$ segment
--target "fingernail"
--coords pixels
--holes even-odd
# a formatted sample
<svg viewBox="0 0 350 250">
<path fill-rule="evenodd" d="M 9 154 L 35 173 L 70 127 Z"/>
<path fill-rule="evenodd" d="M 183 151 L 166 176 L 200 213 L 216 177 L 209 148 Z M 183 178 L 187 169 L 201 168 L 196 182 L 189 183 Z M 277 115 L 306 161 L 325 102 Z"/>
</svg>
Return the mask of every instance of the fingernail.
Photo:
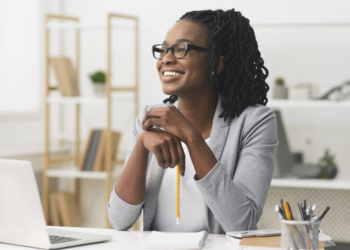
<svg viewBox="0 0 350 250">
<path fill-rule="evenodd" d="M 184 176 L 184 171 L 181 171 L 181 175 Z"/>
</svg>

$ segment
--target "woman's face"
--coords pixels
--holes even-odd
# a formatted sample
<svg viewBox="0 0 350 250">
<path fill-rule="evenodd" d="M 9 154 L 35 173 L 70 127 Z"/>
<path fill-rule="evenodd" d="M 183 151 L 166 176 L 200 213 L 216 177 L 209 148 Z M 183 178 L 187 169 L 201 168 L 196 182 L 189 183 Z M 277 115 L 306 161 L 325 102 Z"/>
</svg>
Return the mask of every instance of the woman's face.
<svg viewBox="0 0 350 250">
<path fill-rule="evenodd" d="M 184 58 L 178 59 L 174 58 L 170 49 L 163 59 L 159 59 L 157 62 L 157 68 L 162 85 L 163 93 L 170 95 L 178 95 L 179 97 L 187 95 L 190 96 L 205 90 L 206 89 L 211 89 L 212 85 L 212 81 L 206 69 L 208 61 L 208 51 L 189 50 L 187 54 Z M 209 38 L 203 33 L 201 25 L 190 21 L 182 20 L 174 25 L 167 33 L 165 40 L 163 44 L 167 46 L 170 46 L 176 43 L 186 43 L 191 44 L 205 48 L 209 48 Z M 168 75 L 164 76 L 164 72 L 168 71 L 181 73 L 178 75 Z"/>
</svg>

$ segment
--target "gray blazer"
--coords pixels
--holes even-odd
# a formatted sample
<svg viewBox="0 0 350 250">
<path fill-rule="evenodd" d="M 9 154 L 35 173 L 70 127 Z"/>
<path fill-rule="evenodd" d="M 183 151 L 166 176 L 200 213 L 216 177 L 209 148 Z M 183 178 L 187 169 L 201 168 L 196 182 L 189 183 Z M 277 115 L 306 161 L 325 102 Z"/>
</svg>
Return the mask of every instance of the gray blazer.
<svg viewBox="0 0 350 250">
<path fill-rule="evenodd" d="M 208 233 L 218 234 L 233 231 L 255 229 L 262 213 L 270 185 L 274 167 L 275 151 L 278 144 L 276 119 L 274 113 L 270 108 L 260 105 L 247 107 L 238 118 L 224 120 L 218 117 L 222 110 L 221 103 L 223 98 L 219 97 L 214 117 L 209 146 L 218 161 L 214 168 L 202 179 L 198 181 L 194 175 L 194 181 L 202 194 L 206 205 Z M 148 159 L 148 165 L 146 183 L 146 198 L 141 204 L 133 205 L 122 200 L 113 189 L 107 207 L 110 223 L 116 230 L 127 230 L 135 223 L 143 208 L 143 230 L 153 230 L 152 223 L 155 215 L 160 186 L 162 181 L 164 170 L 157 166 L 150 166 L 151 158 L 155 156 L 151 152 Z M 134 124 L 131 142 L 127 154 L 126 163 L 131 153 L 138 137 L 143 130 L 142 125 L 142 120 L 146 112 L 152 108 L 170 105 L 171 104 L 161 104 L 152 106 L 146 106 L 140 113 Z M 174 105 L 178 105 L 177 101 Z"/>
</svg>

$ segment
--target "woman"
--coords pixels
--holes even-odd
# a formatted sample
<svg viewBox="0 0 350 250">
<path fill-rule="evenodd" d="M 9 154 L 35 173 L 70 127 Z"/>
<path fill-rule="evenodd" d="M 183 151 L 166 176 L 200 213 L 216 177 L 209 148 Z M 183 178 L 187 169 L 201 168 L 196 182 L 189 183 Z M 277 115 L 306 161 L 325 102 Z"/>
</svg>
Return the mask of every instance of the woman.
<svg viewBox="0 0 350 250">
<path fill-rule="evenodd" d="M 224 233 L 228 231 L 255 229 L 263 210 L 272 176 L 275 151 L 277 144 L 277 130 L 275 117 L 273 111 L 265 106 L 267 102 L 266 94 L 269 88 L 265 81 L 268 72 L 260 55 L 254 33 L 247 19 L 233 9 L 226 11 L 195 11 L 186 13 L 168 32 L 163 43 L 152 47 L 154 57 L 157 58 L 157 68 L 162 85 L 163 92 L 171 96 L 162 105 L 148 106 L 143 109 L 134 124 L 132 139 L 127 155 L 125 166 L 111 194 L 108 210 L 111 225 L 118 230 L 126 230 L 134 224 L 143 209 L 144 213 L 143 230 L 174 231 L 207 231 L 211 233 Z M 181 224 L 176 226 L 176 172 L 174 168 L 178 163 L 181 170 Z"/>
</svg>

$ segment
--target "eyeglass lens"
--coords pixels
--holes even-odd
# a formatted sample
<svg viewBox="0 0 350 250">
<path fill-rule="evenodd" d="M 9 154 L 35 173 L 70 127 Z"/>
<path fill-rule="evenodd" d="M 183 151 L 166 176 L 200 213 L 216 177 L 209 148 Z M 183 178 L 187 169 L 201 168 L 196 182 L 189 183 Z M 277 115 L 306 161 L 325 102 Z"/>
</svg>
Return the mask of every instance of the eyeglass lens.
<svg viewBox="0 0 350 250">
<path fill-rule="evenodd" d="M 184 44 L 176 44 L 172 46 L 174 55 L 175 55 L 175 58 L 181 58 L 185 56 L 186 54 L 186 45 Z M 156 45 L 153 52 L 155 57 L 158 59 L 163 59 L 167 52 L 167 47 L 163 45 Z"/>
</svg>

